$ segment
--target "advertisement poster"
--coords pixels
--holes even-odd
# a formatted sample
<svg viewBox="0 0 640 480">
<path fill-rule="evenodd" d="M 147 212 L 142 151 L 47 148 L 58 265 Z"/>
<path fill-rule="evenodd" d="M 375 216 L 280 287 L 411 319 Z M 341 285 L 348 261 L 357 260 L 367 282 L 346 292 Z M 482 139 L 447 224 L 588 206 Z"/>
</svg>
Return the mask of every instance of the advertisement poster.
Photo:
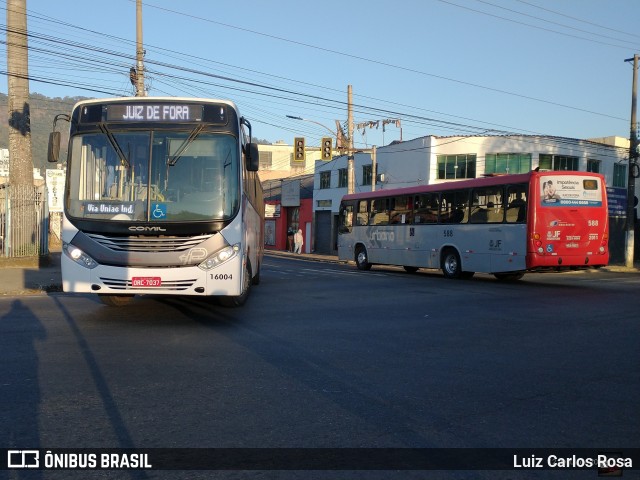
<svg viewBox="0 0 640 480">
<path fill-rule="evenodd" d="M 542 206 L 579 206 L 594 207 L 602 205 L 604 192 L 602 190 L 600 181 L 593 178 L 584 178 L 577 176 L 568 175 L 566 176 L 544 176 L 540 177 L 541 199 Z"/>
</svg>

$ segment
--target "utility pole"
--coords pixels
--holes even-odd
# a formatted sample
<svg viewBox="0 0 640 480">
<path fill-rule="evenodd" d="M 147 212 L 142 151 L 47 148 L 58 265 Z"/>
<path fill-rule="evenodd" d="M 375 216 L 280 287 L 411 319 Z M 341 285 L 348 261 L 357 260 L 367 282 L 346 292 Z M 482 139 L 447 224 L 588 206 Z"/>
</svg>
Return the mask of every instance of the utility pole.
<svg viewBox="0 0 640 480">
<path fill-rule="evenodd" d="M 136 0 L 136 56 L 137 66 L 135 87 L 136 89 L 136 96 L 146 96 L 144 80 L 144 65 L 143 61 L 144 57 L 143 39 L 142 20 L 142 0 Z"/>
<path fill-rule="evenodd" d="M 632 59 L 626 59 L 625 62 L 633 60 L 632 100 L 630 131 L 630 144 L 628 174 L 627 210 L 626 219 L 626 232 L 625 263 L 626 267 L 632 268 L 634 265 L 634 253 L 635 215 L 635 168 L 637 168 L 638 147 L 637 126 L 637 82 L 638 60 L 639 56 L 636 53 Z"/>
<path fill-rule="evenodd" d="M 9 172 L 9 181 L 11 185 L 26 185 L 33 186 L 33 167 L 30 122 L 28 67 L 27 23 L 26 14 L 26 0 L 7 0 L 6 9 L 7 15 L 7 38 L 8 100 L 9 146 L 10 165 Z"/>
<path fill-rule="evenodd" d="M 354 128 L 353 117 L 352 85 L 348 85 L 348 149 L 347 153 L 348 163 L 348 189 L 347 193 L 351 194 L 355 192 L 355 185 L 354 162 L 353 139 Z"/>
<path fill-rule="evenodd" d="M 374 144 L 371 151 L 372 165 L 372 177 L 371 190 L 372 192 L 376 190 L 377 174 L 377 148 Z"/>
</svg>

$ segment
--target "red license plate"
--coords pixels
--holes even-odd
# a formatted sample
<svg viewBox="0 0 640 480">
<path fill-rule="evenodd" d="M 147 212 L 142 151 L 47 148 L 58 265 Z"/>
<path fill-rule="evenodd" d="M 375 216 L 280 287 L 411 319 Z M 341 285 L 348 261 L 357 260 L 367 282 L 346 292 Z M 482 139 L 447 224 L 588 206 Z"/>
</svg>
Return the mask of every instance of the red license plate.
<svg viewBox="0 0 640 480">
<path fill-rule="evenodd" d="M 162 283 L 161 277 L 132 277 L 132 287 L 160 287 Z"/>
</svg>

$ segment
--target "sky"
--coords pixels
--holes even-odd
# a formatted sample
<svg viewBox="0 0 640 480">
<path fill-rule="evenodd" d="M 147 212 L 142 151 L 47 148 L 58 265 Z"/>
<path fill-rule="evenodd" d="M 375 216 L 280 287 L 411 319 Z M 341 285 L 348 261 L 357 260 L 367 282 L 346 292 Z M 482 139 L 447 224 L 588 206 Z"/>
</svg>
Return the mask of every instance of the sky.
<svg viewBox="0 0 640 480">
<path fill-rule="evenodd" d="M 336 120 L 346 126 L 348 85 L 352 86 L 355 124 L 364 124 L 353 133 L 357 149 L 430 135 L 537 134 L 576 138 L 614 136 L 629 137 L 633 73 L 632 62 L 624 62 L 640 51 L 640 1 L 631 0 L 371 0 L 367 2 L 276 0 L 221 1 L 217 0 L 144 0 L 142 17 L 147 88 L 150 96 L 181 96 L 231 99 L 252 124 L 254 137 L 291 144 L 294 137 L 305 136 L 308 146 L 319 146 L 322 137 L 336 131 Z M 135 65 L 136 0 L 27 0 L 30 90 L 50 97 L 80 96 L 101 98 L 134 95 L 128 69 Z M 6 35 L 0 44 L 0 92 L 7 94 Z M 6 33 L 6 0 L 0 0 L 5 16 L 2 26 Z M 382 131 L 382 120 L 392 120 Z"/>
</svg>

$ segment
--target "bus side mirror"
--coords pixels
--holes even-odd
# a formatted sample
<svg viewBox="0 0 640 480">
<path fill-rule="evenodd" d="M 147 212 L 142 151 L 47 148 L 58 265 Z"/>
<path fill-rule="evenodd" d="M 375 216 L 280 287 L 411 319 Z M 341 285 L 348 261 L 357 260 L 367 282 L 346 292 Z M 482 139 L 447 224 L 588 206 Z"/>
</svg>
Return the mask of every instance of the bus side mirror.
<svg viewBox="0 0 640 480">
<path fill-rule="evenodd" d="M 255 143 L 248 143 L 245 148 L 245 155 L 246 167 L 248 171 L 256 172 L 259 168 L 259 156 L 258 145 Z"/>
<path fill-rule="evenodd" d="M 61 136 L 61 132 L 55 131 L 50 133 L 49 137 L 48 146 L 47 158 L 49 163 L 57 163 L 59 159 Z"/>
</svg>

